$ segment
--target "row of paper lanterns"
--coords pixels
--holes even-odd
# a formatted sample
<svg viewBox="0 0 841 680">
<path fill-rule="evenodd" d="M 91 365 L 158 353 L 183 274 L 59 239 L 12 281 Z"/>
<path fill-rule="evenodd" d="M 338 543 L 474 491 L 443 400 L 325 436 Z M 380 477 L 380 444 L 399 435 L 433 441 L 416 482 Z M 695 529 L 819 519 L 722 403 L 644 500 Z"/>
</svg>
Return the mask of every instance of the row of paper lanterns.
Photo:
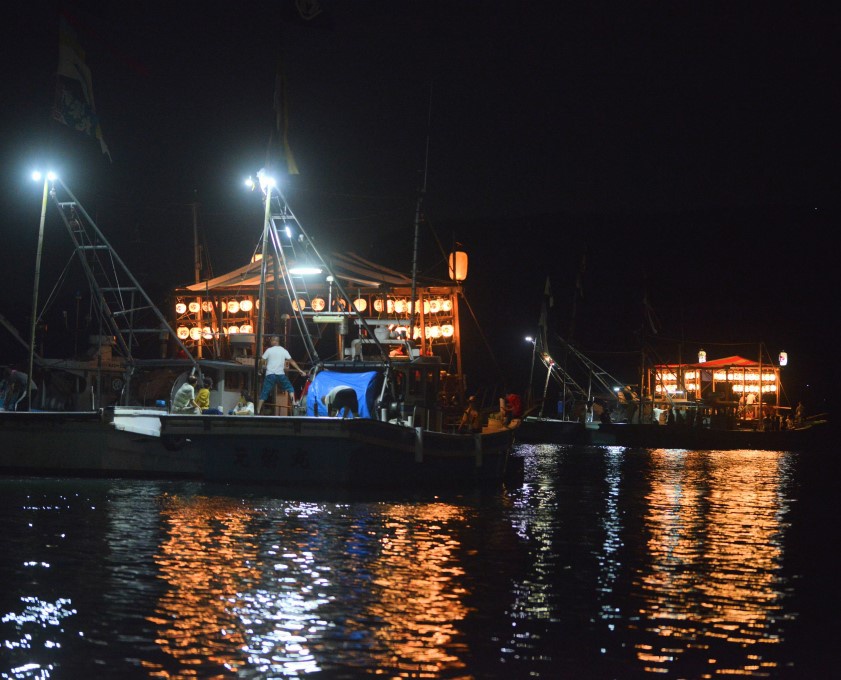
<svg viewBox="0 0 841 680">
<path fill-rule="evenodd" d="M 176 332 L 177 337 L 182 340 L 191 339 L 197 341 L 202 338 L 209 340 L 214 337 L 215 331 L 209 327 L 202 328 L 197 326 L 189 327 L 183 325 L 177 327 Z M 222 332 L 229 335 L 244 333 L 254 333 L 253 325 L 248 324 L 238 325 L 234 325 L 223 327 Z"/>
<path fill-rule="evenodd" d="M 177 337 L 182 340 L 191 339 L 197 341 L 202 338 L 208 340 L 214 338 L 215 330 L 208 326 L 202 327 L 196 326 L 190 327 L 183 325 L 177 327 L 176 332 Z M 451 323 L 441 325 L 426 326 L 426 337 L 434 339 L 452 337 L 454 333 L 454 327 Z M 254 332 L 253 326 L 249 324 L 231 325 L 222 329 L 223 333 L 229 335 Z M 398 336 L 408 337 L 409 328 L 405 326 L 395 326 L 392 331 Z M 413 329 L 413 340 L 421 337 L 421 327 L 416 325 Z"/>
<path fill-rule="evenodd" d="M 221 302 L 221 310 L 230 314 L 249 313 L 255 307 L 255 303 L 250 299 L 244 299 L 242 300 L 229 300 Z M 194 300 L 188 303 L 182 302 L 176 303 L 175 310 L 177 314 L 182 315 L 189 311 L 192 314 L 197 314 L 201 311 L 208 313 L 212 312 L 213 308 L 213 302 L 206 300 L 200 303 Z"/>
<path fill-rule="evenodd" d="M 393 314 L 411 314 L 413 306 L 411 302 L 404 299 L 388 299 L 376 298 L 372 305 L 375 312 Z M 437 298 L 423 301 L 423 314 L 447 313 L 452 311 L 452 300 L 444 298 Z M 314 312 L 323 312 L 327 304 L 323 297 L 314 297 L 308 305 Z M 363 313 L 368 309 L 369 303 L 365 298 L 359 297 L 352 302 L 356 312 Z M 295 311 L 307 310 L 308 304 L 305 299 L 300 298 L 292 301 L 292 306 Z M 335 302 L 335 306 L 342 310 L 348 310 L 348 302 L 339 297 Z M 416 308 L 421 308 L 419 300 Z"/>
</svg>

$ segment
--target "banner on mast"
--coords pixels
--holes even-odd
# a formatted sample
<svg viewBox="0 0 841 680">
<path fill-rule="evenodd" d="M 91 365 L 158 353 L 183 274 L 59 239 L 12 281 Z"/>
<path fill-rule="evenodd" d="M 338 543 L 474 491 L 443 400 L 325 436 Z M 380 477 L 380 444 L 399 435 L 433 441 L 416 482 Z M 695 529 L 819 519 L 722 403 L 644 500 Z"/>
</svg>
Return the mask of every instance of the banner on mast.
<svg viewBox="0 0 841 680">
<path fill-rule="evenodd" d="M 287 173 L 291 175 L 300 174 L 290 147 L 288 137 L 288 111 L 286 91 L 286 80 L 284 70 L 283 60 L 279 57 L 277 67 L 273 100 L 274 122 L 268 150 L 267 167 L 273 167 L 276 160 L 285 166 Z"/>
<path fill-rule="evenodd" d="M 60 21 L 59 40 L 59 60 L 56 78 L 56 93 L 52 114 L 54 120 L 98 140 L 103 154 L 111 161 L 110 152 L 105 142 L 97 115 L 93 94 L 91 73 L 85 61 L 85 54 L 78 41 L 75 33 L 63 16 Z"/>
</svg>

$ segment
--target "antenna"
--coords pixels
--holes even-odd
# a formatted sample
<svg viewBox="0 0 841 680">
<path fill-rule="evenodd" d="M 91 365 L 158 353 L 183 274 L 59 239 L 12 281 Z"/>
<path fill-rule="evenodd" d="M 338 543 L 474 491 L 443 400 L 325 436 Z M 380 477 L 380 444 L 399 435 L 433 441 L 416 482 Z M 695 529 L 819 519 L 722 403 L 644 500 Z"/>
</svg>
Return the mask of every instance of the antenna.
<svg viewBox="0 0 841 680">
<path fill-rule="evenodd" d="M 414 233 L 412 271 L 411 300 L 413 316 L 417 311 L 414 307 L 418 307 L 417 302 L 416 290 L 417 286 L 417 264 L 419 233 L 419 225 L 421 217 L 423 198 L 426 192 L 428 167 L 430 133 L 432 96 L 432 83 L 430 83 L 427 126 L 423 180 L 422 186 L 419 192 L 416 208 Z M 423 324 L 421 324 L 421 350 L 424 351 L 425 347 L 425 333 Z"/>
</svg>

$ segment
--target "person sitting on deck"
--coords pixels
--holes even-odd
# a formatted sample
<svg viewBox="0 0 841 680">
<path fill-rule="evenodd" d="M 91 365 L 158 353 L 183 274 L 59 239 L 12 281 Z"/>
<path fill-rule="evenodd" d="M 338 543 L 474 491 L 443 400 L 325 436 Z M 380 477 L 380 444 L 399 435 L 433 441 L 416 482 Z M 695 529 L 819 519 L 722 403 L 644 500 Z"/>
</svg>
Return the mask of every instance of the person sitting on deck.
<svg viewBox="0 0 841 680">
<path fill-rule="evenodd" d="M 197 379 L 195 375 L 190 375 L 184 383 L 177 390 L 173 398 L 171 412 L 174 414 L 184 414 L 199 415 L 201 411 L 195 399 L 195 387 L 197 383 Z"/>
<path fill-rule="evenodd" d="M 229 415 L 246 415 L 253 416 L 255 412 L 254 404 L 248 391 L 242 390 L 238 402 L 235 406 L 229 413 Z"/>
<path fill-rule="evenodd" d="M 205 377 L 203 380 L 202 387 L 198 391 L 196 395 L 195 400 L 202 414 L 210 414 L 210 391 L 212 388 L 213 382 L 211 378 Z"/>
<path fill-rule="evenodd" d="M 481 424 L 481 418 L 478 410 L 476 406 L 476 400 L 475 396 L 469 396 L 467 407 L 464 412 L 459 427 L 459 432 L 464 433 L 481 433 L 482 429 Z"/>
</svg>

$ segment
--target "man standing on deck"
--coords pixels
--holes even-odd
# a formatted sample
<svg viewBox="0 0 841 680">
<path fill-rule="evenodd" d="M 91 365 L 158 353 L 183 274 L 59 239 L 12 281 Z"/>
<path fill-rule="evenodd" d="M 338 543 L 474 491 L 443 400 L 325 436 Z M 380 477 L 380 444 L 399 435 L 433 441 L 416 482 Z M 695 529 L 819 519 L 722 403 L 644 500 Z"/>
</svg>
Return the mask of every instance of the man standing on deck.
<svg viewBox="0 0 841 680">
<path fill-rule="evenodd" d="M 266 372 L 262 390 L 257 405 L 256 414 L 260 415 L 264 403 L 276 384 L 290 394 L 290 401 L 294 406 L 294 389 L 285 372 L 287 362 L 303 376 L 307 373 L 298 365 L 287 350 L 281 346 L 278 335 L 271 338 L 271 346 L 265 350 L 262 356 L 263 366 Z"/>
</svg>

